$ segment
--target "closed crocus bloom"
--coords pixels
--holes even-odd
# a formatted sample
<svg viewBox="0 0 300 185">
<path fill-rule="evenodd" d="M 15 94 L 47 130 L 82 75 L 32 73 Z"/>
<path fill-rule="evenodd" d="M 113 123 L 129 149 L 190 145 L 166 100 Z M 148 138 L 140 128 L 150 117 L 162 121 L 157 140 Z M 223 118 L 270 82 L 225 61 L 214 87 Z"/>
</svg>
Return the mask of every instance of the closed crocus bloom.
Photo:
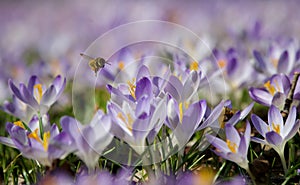
<svg viewBox="0 0 300 185">
<path fill-rule="evenodd" d="M 15 85 L 11 79 L 9 81 L 9 85 L 14 95 L 20 100 L 31 107 L 33 109 L 43 115 L 44 114 L 48 111 L 51 106 L 59 97 L 63 91 L 65 87 L 66 83 L 66 79 L 61 77 L 59 74 L 53 81 L 53 83 L 47 88 L 40 82 L 37 76 L 32 76 L 29 81 L 27 87 L 25 84 L 21 83 L 19 84 L 19 88 L 15 86 Z"/>
<path fill-rule="evenodd" d="M 284 167 L 285 173 L 287 172 L 286 161 L 285 163 L 284 154 L 284 149 L 286 144 L 297 132 L 299 130 L 300 124 L 299 120 L 296 120 L 296 107 L 293 106 L 290 110 L 290 112 L 284 124 L 284 121 L 279 109 L 272 105 L 269 110 L 268 115 L 268 123 L 266 123 L 259 117 L 255 115 L 252 115 L 251 118 L 252 121 L 254 126 L 259 133 L 260 135 L 264 137 L 264 139 L 261 139 L 256 137 L 252 137 L 252 141 L 267 145 L 271 147 L 278 153 L 281 158 L 283 167 Z"/>
<path fill-rule="evenodd" d="M 110 116 L 105 115 L 100 109 L 94 116 L 91 122 L 87 125 L 83 125 L 78 121 L 71 117 L 67 116 L 61 118 L 61 125 L 64 131 L 68 133 L 73 141 L 72 146 L 75 150 L 75 154 L 85 163 L 87 167 L 91 170 L 96 166 L 99 158 L 101 154 L 106 148 L 112 140 L 113 136 L 110 132 L 111 125 L 111 121 Z"/>
</svg>

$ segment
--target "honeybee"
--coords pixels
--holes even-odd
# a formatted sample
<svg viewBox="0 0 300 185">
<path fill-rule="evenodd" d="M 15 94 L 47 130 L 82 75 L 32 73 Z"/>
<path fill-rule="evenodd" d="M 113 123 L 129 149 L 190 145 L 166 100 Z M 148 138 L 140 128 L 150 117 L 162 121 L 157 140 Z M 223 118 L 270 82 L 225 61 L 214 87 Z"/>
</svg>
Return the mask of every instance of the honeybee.
<svg viewBox="0 0 300 185">
<path fill-rule="evenodd" d="M 102 68 L 104 68 L 105 64 L 112 65 L 104 59 L 100 57 L 96 58 L 91 57 L 82 53 L 80 53 L 81 56 L 86 59 L 89 60 L 89 67 L 92 68 L 90 69 L 94 71 L 96 78 L 97 76 L 97 72 Z"/>
</svg>

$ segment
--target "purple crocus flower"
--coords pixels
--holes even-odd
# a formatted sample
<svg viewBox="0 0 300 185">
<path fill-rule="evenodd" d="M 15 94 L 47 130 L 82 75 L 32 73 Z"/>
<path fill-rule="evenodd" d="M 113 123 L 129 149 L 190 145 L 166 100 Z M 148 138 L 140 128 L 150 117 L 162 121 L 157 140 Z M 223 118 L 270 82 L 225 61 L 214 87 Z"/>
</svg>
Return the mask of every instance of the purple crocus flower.
<svg viewBox="0 0 300 185">
<path fill-rule="evenodd" d="M 54 80 L 50 87 L 46 89 L 40 82 L 37 76 L 31 76 L 27 86 L 25 84 L 21 83 L 20 82 L 19 88 L 16 87 L 11 79 L 9 81 L 9 85 L 14 95 L 20 100 L 42 115 L 46 113 L 50 107 L 59 97 L 63 91 L 66 84 L 66 79 L 61 77 L 59 74 Z"/>
<path fill-rule="evenodd" d="M 108 84 L 108 89 L 111 93 L 111 100 L 107 106 L 108 113 L 111 117 L 113 122 L 112 127 L 112 131 L 115 136 L 125 141 L 140 155 L 145 149 L 147 139 L 152 142 L 156 134 L 160 129 L 166 117 L 166 97 L 164 93 L 156 93 L 157 87 L 152 81 L 147 66 L 142 66 L 139 70 L 136 76 L 136 83 L 128 82 L 128 84 L 121 84 L 116 88 L 115 88 Z"/>
<path fill-rule="evenodd" d="M 60 132 L 56 124 L 50 125 L 47 116 L 42 118 L 44 134 L 41 137 L 40 133 L 39 120 L 37 116 L 34 116 L 28 125 L 25 124 L 20 121 L 17 121 L 13 123 L 9 122 L 6 125 L 6 129 L 10 136 L 10 138 L 0 137 L 0 142 L 11 147 L 16 148 L 21 151 L 22 155 L 27 158 L 36 160 L 43 165 L 51 167 L 53 160 L 58 159 L 62 159 L 73 150 L 69 146 L 72 142 L 69 136 L 64 131 Z"/>
<path fill-rule="evenodd" d="M 87 125 L 83 125 L 78 121 L 71 117 L 67 116 L 62 117 L 60 122 L 62 127 L 64 131 L 68 133 L 73 141 L 72 146 L 75 150 L 75 154 L 83 161 L 90 170 L 94 168 L 97 164 L 99 158 L 101 154 L 110 143 L 113 137 L 110 131 L 111 125 L 111 121 L 110 116 L 105 115 L 100 109 L 94 116 L 91 122 Z"/>
<path fill-rule="evenodd" d="M 296 119 L 296 113 L 297 115 L 296 107 L 293 106 L 290 110 L 289 114 L 284 124 L 284 121 L 279 109 L 272 105 L 269 110 L 268 115 L 268 124 L 263 121 L 262 119 L 255 115 L 252 115 L 251 118 L 252 121 L 254 126 L 259 133 L 265 139 L 261 139 L 256 137 L 252 137 L 251 140 L 262 144 L 268 145 L 271 147 L 278 153 L 281 158 L 285 173 L 287 172 L 286 161 L 285 163 L 284 153 L 284 149 L 287 142 L 296 134 L 299 129 L 300 125 L 300 121 Z"/>
<path fill-rule="evenodd" d="M 263 105 L 268 106 L 274 105 L 278 107 L 283 107 L 286 98 L 289 92 L 291 84 L 289 79 L 286 75 L 282 74 L 277 74 L 275 75 L 274 75 L 268 80 L 264 83 L 264 87 L 262 88 L 257 88 L 251 87 L 249 90 L 249 94 L 252 99 L 258 103 Z M 300 91 L 296 89 L 294 95 L 300 96 L 299 95 Z"/>
<path fill-rule="evenodd" d="M 167 110 L 168 110 L 168 114 L 166 124 L 169 128 L 171 128 L 175 137 L 175 143 L 180 145 L 179 146 L 181 147 L 187 143 L 191 137 L 195 132 L 199 126 L 205 114 L 207 105 L 205 100 L 201 100 L 190 105 L 181 103 L 178 103 L 174 98 L 170 97 Z"/>
<path fill-rule="evenodd" d="M 274 42 L 270 43 L 270 45 L 266 55 L 264 56 L 258 51 L 254 50 L 253 53 L 254 57 L 257 63 L 255 64 L 257 71 L 261 72 L 267 75 L 268 76 L 273 75 L 279 73 L 283 73 L 287 75 L 289 75 L 294 69 L 299 68 L 300 57 L 299 52 L 299 45 L 296 40 L 290 40 L 286 42 Z"/>
<path fill-rule="evenodd" d="M 250 123 L 247 122 L 245 133 L 242 135 L 240 135 L 233 125 L 229 124 L 225 125 L 226 138 L 226 142 L 214 136 L 210 135 L 206 135 L 207 139 L 217 150 L 213 151 L 219 156 L 220 156 L 225 159 L 237 163 L 240 167 L 244 168 L 248 173 L 249 171 L 247 155 L 247 154 L 250 141 L 250 136 L 251 130 Z"/>
</svg>

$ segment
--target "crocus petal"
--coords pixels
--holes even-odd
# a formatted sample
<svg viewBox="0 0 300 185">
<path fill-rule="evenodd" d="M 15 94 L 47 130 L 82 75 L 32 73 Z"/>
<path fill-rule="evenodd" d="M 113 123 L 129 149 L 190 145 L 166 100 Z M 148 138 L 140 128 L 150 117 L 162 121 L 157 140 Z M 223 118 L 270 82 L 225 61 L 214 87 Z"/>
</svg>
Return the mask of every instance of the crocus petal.
<svg viewBox="0 0 300 185">
<path fill-rule="evenodd" d="M 263 58 L 260 53 L 261 52 L 259 52 L 255 50 L 254 49 L 253 54 L 255 58 L 258 63 L 258 65 L 261 70 L 265 70 L 266 67 L 265 62 L 263 59 Z"/>
<path fill-rule="evenodd" d="M 284 93 L 278 92 L 276 93 L 275 93 L 273 98 L 272 101 L 272 105 L 274 105 L 279 108 L 283 108 L 285 102 L 286 96 Z"/>
<path fill-rule="evenodd" d="M 270 144 L 275 146 L 279 146 L 282 142 L 283 141 L 281 136 L 277 133 L 275 131 L 271 131 L 271 132 L 266 133 L 266 141 Z"/>
<path fill-rule="evenodd" d="M 261 136 L 262 135 L 264 138 L 265 136 L 265 135 L 269 130 L 268 128 L 270 127 L 259 117 L 253 114 L 252 116 L 251 114 L 251 119 L 254 126 Z"/>
<path fill-rule="evenodd" d="M 230 120 L 227 121 L 226 124 L 230 124 L 234 126 L 237 122 L 238 123 L 239 120 L 240 122 L 241 112 L 239 111 L 235 113 L 230 119 Z"/>
<path fill-rule="evenodd" d="M 254 105 L 254 102 L 251 103 L 241 112 L 240 116 L 240 120 L 243 120 L 249 113 L 252 109 Z"/>
<path fill-rule="evenodd" d="M 200 78 L 199 76 L 198 78 L 198 74 L 197 71 L 192 71 L 188 78 L 184 84 L 182 92 L 182 100 L 189 100 L 192 96 L 192 95 L 196 93 L 198 89 Z"/>
<path fill-rule="evenodd" d="M 149 98 L 153 97 L 152 96 L 152 85 L 150 80 L 146 77 L 143 78 L 136 83 L 136 87 L 135 94 L 137 100 L 138 100 L 144 95 L 148 95 Z"/>
<path fill-rule="evenodd" d="M 34 89 L 34 85 L 39 83 L 38 77 L 34 75 L 32 76 L 31 77 L 28 82 L 28 86 L 27 84 L 28 89 L 31 94 L 32 96 L 34 92 L 33 93 Z"/>
<path fill-rule="evenodd" d="M 44 105 L 51 106 L 56 100 L 56 94 L 57 96 L 56 92 L 57 93 L 55 89 L 54 85 L 51 85 L 46 91 L 43 95 L 42 97 L 41 104 L 46 104 Z"/>
<path fill-rule="evenodd" d="M 270 106 L 272 102 L 273 96 L 268 92 L 263 89 L 255 88 L 251 87 L 249 90 L 249 94 L 252 99 L 258 103 L 266 106 Z"/>
<path fill-rule="evenodd" d="M 183 86 L 181 82 L 178 78 L 174 76 L 170 76 L 169 80 L 169 84 L 168 82 L 165 88 L 166 93 L 167 92 L 174 98 L 179 102 L 181 99 L 181 94 L 183 93 L 181 93 L 183 89 Z"/>
<path fill-rule="evenodd" d="M 148 115 L 149 117 L 150 112 L 150 108 L 151 104 L 150 103 L 151 99 L 146 95 L 142 97 L 138 100 L 137 105 L 135 110 L 135 114 L 139 119 L 143 119 L 147 117 Z"/>
<path fill-rule="evenodd" d="M 251 137 L 251 141 L 258 143 L 264 144 L 268 144 L 267 143 L 265 140 L 255 137 Z"/>
<path fill-rule="evenodd" d="M 293 106 L 290 111 L 286 120 L 283 131 L 282 130 L 282 135 L 284 139 L 290 132 L 292 128 L 295 124 L 296 118 L 296 108 L 297 107 Z"/>
<path fill-rule="evenodd" d="M 273 124 L 278 125 L 279 125 L 280 129 L 280 133 L 283 129 L 283 119 L 279 109 L 276 107 L 272 105 L 271 106 L 268 112 L 268 122 L 270 127 L 273 128 Z"/>
<path fill-rule="evenodd" d="M 238 132 L 234 127 L 234 126 L 230 124 L 227 124 L 225 125 L 226 139 L 232 141 L 230 142 L 234 142 L 237 145 L 239 145 L 240 141 L 240 136 Z"/>
<path fill-rule="evenodd" d="M 289 60 L 289 56 L 287 51 L 284 51 L 280 56 L 278 63 L 277 69 L 278 71 L 278 73 L 286 73 L 287 71 L 289 66 L 288 62 Z"/>
<path fill-rule="evenodd" d="M 210 143 L 219 150 L 225 153 L 231 152 L 226 143 L 222 140 L 214 136 L 207 134 L 206 137 L 209 142 Z"/>
<path fill-rule="evenodd" d="M 290 131 L 289 132 L 285 137 L 284 140 L 287 141 L 291 139 L 293 136 L 294 138 L 294 136 L 297 132 L 298 130 L 299 132 L 300 122 L 299 120 L 297 120 Z"/>
<path fill-rule="evenodd" d="M 251 133 L 251 127 L 249 121 L 247 120 L 246 128 L 245 131 L 244 136 L 246 143 L 247 146 L 249 146 Z"/>
<path fill-rule="evenodd" d="M 228 105 L 229 101 L 221 101 L 212 111 L 206 120 L 201 124 L 197 130 L 201 130 L 207 127 L 216 121 L 219 117 L 222 112 L 223 108 L 223 107 Z"/>
<path fill-rule="evenodd" d="M 25 101 L 25 103 L 29 104 L 31 106 L 35 109 L 38 109 L 39 107 L 38 103 L 34 97 L 32 97 L 34 96 L 30 94 L 26 86 L 22 83 L 20 85 L 20 91 L 22 96 Z"/>
<path fill-rule="evenodd" d="M 150 72 L 148 68 L 149 67 L 147 67 L 144 65 L 142 65 L 139 69 L 137 75 L 136 81 L 138 81 L 142 79 L 144 77 L 150 77 Z"/>
<path fill-rule="evenodd" d="M 8 82 L 11 89 L 15 96 L 25 103 L 26 103 L 26 99 L 25 101 L 22 95 L 21 94 L 21 93 L 17 87 L 16 87 L 11 79 L 9 79 Z"/>
<path fill-rule="evenodd" d="M 167 120 L 166 125 L 173 130 L 173 128 L 174 130 L 179 122 L 180 122 L 179 117 L 179 111 L 178 104 L 174 98 L 170 98 L 170 99 L 167 104 Z"/>
<path fill-rule="evenodd" d="M 0 137 L 0 143 L 1 143 L 10 147 L 15 148 L 16 148 L 16 147 L 12 139 L 5 137 Z"/>
</svg>

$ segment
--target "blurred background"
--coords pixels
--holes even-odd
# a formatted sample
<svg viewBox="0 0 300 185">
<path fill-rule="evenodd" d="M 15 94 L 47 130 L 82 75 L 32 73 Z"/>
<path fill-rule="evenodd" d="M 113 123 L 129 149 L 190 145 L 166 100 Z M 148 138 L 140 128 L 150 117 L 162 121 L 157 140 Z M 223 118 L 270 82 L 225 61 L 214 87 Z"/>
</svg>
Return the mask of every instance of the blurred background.
<svg viewBox="0 0 300 185">
<path fill-rule="evenodd" d="M 161 20 L 176 23 L 189 29 L 208 43 L 211 48 L 217 47 L 225 50 L 231 47 L 238 47 L 243 48 L 251 55 L 253 48 L 264 47 L 265 41 L 270 39 L 293 38 L 299 37 L 300 27 L 298 5 L 297 1 L 253 1 L 249 2 L 239 1 L 203 1 L 197 2 L 193 1 L 181 2 L 165 1 L 161 2 L 145 1 L 53 1 L 11 1 L 5 0 L 0 2 L 0 20 L 1 24 L 0 35 L 0 103 L 11 97 L 10 92 L 7 87 L 7 79 L 12 78 L 17 82 L 27 82 L 30 76 L 34 74 L 45 79 L 50 79 L 59 74 L 66 76 L 68 80 L 72 80 L 76 68 L 80 59 L 79 53 L 85 51 L 88 46 L 97 38 L 108 31 L 122 24 L 142 20 Z"/>
</svg>

